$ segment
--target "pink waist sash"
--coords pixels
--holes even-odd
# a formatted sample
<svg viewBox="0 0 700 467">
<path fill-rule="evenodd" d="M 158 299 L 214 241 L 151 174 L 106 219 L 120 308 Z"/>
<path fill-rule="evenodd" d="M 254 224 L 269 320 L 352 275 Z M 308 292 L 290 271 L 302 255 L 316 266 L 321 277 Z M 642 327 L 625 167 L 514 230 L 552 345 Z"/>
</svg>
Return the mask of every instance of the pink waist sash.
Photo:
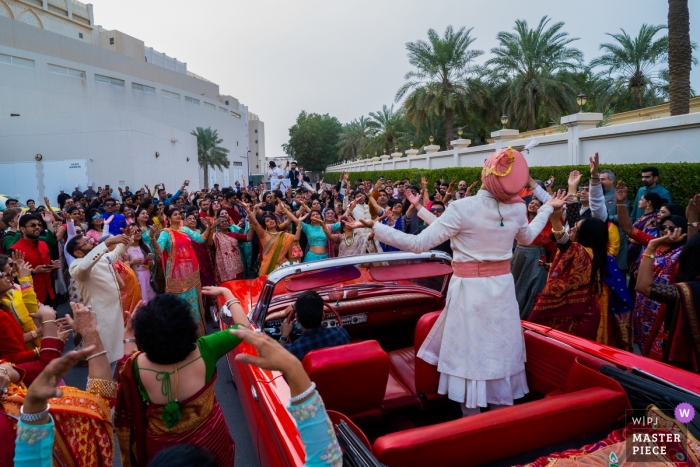
<svg viewBox="0 0 700 467">
<path fill-rule="evenodd" d="M 453 271 L 455 276 L 463 278 L 486 277 L 504 275 L 510 273 L 510 260 L 500 260 L 502 261 L 480 262 L 461 262 L 453 261 L 452 264 Z"/>
</svg>

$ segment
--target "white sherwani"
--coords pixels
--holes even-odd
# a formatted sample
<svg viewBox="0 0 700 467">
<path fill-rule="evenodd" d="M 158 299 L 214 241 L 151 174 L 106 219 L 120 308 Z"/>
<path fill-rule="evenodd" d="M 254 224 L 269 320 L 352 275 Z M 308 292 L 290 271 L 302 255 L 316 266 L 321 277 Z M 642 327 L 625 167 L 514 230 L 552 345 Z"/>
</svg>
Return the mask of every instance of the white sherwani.
<svg viewBox="0 0 700 467">
<path fill-rule="evenodd" d="M 525 370 L 525 349 L 512 273 L 497 276 L 469 278 L 452 277 L 447 294 L 445 308 L 419 350 L 418 357 L 437 366 L 441 375 L 438 392 L 471 408 L 492 404 L 513 405 L 513 400 L 524 396 L 528 391 Z M 528 224 L 525 203 L 508 204 L 500 203 L 486 190 L 480 190 L 476 195 L 455 201 L 444 213 L 419 235 L 409 235 L 378 223 L 374 225 L 375 239 L 406 251 L 423 252 L 449 239 L 453 250 L 453 260 L 459 262 L 477 262 L 511 260 L 514 239 L 523 244 L 530 244 L 544 227 L 553 208 L 544 204 L 535 219 Z"/>
<path fill-rule="evenodd" d="M 111 264 L 118 260 L 126 250 L 127 246 L 120 244 L 110 253 L 107 246 L 103 243 L 96 246 L 84 258 L 75 258 L 72 262 L 69 270 L 76 283 L 84 304 L 91 307 L 97 316 L 97 329 L 110 363 L 117 361 L 123 356 L 123 337 L 124 331 L 123 312 L 120 295 L 119 282 L 117 278 L 117 273 Z"/>
</svg>

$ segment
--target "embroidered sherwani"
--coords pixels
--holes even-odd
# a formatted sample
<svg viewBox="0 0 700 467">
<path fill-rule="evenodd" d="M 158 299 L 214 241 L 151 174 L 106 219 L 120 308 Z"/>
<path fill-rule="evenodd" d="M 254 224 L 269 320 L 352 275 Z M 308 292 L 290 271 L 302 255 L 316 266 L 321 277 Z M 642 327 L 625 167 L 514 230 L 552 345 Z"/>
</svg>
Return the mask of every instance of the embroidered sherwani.
<svg viewBox="0 0 700 467">
<path fill-rule="evenodd" d="M 438 366 L 440 377 L 438 392 L 471 408 L 491 404 L 513 405 L 513 400 L 524 396 L 528 391 L 525 370 L 525 347 L 512 273 L 497 276 L 464 278 L 453 275 L 449 285 L 445 308 L 417 354 L 419 358 Z M 456 262 L 487 262 L 511 260 L 514 239 L 523 244 L 530 244 L 544 227 L 553 209 L 547 205 L 542 206 L 536 218 L 528 224 L 525 203 L 501 204 L 486 190 L 480 190 L 476 195 L 455 201 L 444 213 L 419 235 L 409 235 L 378 223 L 374 224 L 375 238 L 405 251 L 424 252 L 450 239 Z"/>
</svg>

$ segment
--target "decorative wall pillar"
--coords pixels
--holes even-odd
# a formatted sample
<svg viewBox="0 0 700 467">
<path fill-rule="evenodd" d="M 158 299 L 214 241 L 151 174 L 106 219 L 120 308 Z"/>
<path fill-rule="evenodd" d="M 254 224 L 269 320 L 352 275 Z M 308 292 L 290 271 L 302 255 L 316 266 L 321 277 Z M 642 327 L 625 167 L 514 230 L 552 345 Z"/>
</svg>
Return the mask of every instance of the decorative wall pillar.
<svg viewBox="0 0 700 467">
<path fill-rule="evenodd" d="M 506 143 L 513 140 L 518 138 L 519 130 L 511 129 L 504 129 L 490 133 L 492 137 L 495 141 L 495 153 L 505 147 L 509 146 Z"/>
<path fill-rule="evenodd" d="M 585 163 L 581 154 L 579 154 L 580 141 L 579 140 L 581 132 L 591 129 L 596 127 L 599 122 L 603 120 L 603 113 L 587 113 L 581 112 L 576 114 L 561 117 L 560 123 L 567 127 L 568 145 L 568 162 L 572 165 L 576 165 Z"/>
<path fill-rule="evenodd" d="M 462 131 L 460 129 L 459 134 L 459 139 L 451 141 L 451 144 L 453 148 L 453 156 L 454 160 L 453 163 L 454 167 L 460 167 L 459 160 L 459 151 L 467 148 L 471 144 L 471 140 L 467 139 L 462 139 L 461 136 Z"/>
</svg>

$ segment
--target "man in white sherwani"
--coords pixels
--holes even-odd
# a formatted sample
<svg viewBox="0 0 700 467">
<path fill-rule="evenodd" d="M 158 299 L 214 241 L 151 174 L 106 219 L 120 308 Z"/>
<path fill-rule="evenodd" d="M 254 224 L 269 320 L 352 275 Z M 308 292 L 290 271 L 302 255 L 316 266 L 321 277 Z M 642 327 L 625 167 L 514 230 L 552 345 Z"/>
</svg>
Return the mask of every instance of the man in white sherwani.
<svg viewBox="0 0 700 467">
<path fill-rule="evenodd" d="M 374 228 L 376 239 L 405 251 L 424 252 L 450 239 L 454 255 L 452 264 L 454 273 L 450 282 L 445 307 L 417 354 L 419 358 L 437 366 L 440 373 L 438 392 L 461 404 L 464 416 L 480 413 L 480 407 L 510 405 L 528 392 L 525 369 L 525 348 L 510 262 L 514 240 L 528 245 L 542 230 L 554 208 L 564 205 L 565 192 L 556 195 L 540 209 L 535 219 L 528 224 L 525 204 L 517 195 L 529 180 L 528 167 L 521 153 L 508 148 L 491 155 L 485 163 L 482 173 L 482 188 L 473 196 L 454 201 L 443 214 L 418 235 L 406 234 L 382 224 L 365 221 L 356 225 Z M 407 197 L 417 210 L 421 208 L 418 197 L 407 191 Z"/>
<path fill-rule="evenodd" d="M 117 273 L 112 266 L 124 253 L 131 244 L 131 236 L 128 231 L 126 234 L 107 238 L 103 243 L 96 245 L 92 239 L 82 235 L 71 238 L 66 246 L 67 252 L 75 257 L 71 265 L 69 271 L 77 286 L 84 304 L 91 307 L 97 316 L 97 329 L 113 371 L 123 354 L 123 344 L 124 322 L 120 293 L 120 283 Z M 109 253 L 109 246 L 117 245 L 113 251 Z"/>
</svg>

